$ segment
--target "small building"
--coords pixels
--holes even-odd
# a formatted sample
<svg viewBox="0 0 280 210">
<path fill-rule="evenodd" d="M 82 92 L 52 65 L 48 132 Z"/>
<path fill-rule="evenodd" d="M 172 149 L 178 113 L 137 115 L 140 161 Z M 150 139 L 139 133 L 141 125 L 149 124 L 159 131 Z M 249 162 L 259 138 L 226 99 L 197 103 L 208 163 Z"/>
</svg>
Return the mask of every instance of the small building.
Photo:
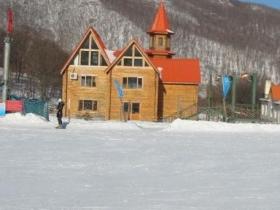
<svg viewBox="0 0 280 210">
<path fill-rule="evenodd" d="M 197 112 L 197 108 L 199 85 L 201 80 L 200 73 L 200 63 L 198 59 L 174 58 L 175 53 L 171 51 L 171 38 L 174 33 L 170 28 L 164 4 L 165 3 L 161 2 L 158 9 L 151 27 L 148 33 L 150 40 L 149 49 L 144 49 L 140 43 L 135 39 L 128 42 L 124 48 L 113 51 L 108 50 L 98 33 L 91 27 L 87 30 L 80 42 L 73 51 L 61 71 L 63 83 L 62 95 L 66 105 L 65 112 L 65 116 L 78 117 L 100 118 L 108 120 L 134 120 L 157 121 L 173 116 L 178 117 L 187 117 L 192 115 Z"/>
<path fill-rule="evenodd" d="M 260 98 L 261 106 L 261 117 L 263 120 L 272 121 L 270 122 L 280 123 L 280 85 L 271 84 L 270 80 L 266 82 L 265 93 L 265 97 L 261 99 Z"/>
</svg>

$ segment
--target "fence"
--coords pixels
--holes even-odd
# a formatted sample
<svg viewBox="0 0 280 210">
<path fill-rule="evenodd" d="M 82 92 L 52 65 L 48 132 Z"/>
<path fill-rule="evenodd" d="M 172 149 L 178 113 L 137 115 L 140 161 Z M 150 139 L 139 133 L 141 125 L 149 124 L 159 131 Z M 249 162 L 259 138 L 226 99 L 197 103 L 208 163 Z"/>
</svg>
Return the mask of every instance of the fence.
<svg viewBox="0 0 280 210">
<path fill-rule="evenodd" d="M 44 101 L 36 99 L 25 99 L 24 102 L 24 112 L 25 114 L 29 113 L 33 113 L 43 117 L 47 120 L 49 120 L 49 116 L 48 103 Z"/>
<path fill-rule="evenodd" d="M 231 106 L 226 106 L 227 116 L 225 120 L 225 118 L 223 106 L 209 107 L 200 107 L 195 104 L 194 104 L 183 110 L 181 110 L 169 116 L 162 119 L 162 121 L 165 121 L 170 122 L 176 119 L 176 118 L 185 119 L 199 120 L 216 121 L 238 122 L 265 122 L 265 121 L 261 119 L 260 111 L 259 107 L 254 108 L 253 110 L 251 105 L 244 104 L 240 104 L 236 105 L 235 109 L 233 110 Z M 194 107 L 198 107 L 195 113 L 194 111 Z"/>
</svg>

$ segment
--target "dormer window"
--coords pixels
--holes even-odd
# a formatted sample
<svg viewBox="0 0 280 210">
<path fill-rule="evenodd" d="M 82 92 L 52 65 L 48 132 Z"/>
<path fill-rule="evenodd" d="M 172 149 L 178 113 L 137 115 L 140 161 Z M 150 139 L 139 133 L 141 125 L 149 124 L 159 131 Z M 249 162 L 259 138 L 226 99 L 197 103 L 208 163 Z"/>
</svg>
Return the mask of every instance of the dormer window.
<svg viewBox="0 0 280 210">
<path fill-rule="evenodd" d="M 74 62 L 74 64 L 76 64 L 84 66 L 107 66 L 107 64 L 104 58 L 101 53 L 100 49 L 99 49 L 97 44 L 91 35 L 88 38 L 83 44 L 77 56 L 74 60 L 77 60 L 78 57 L 78 62 Z"/>
<path fill-rule="evenodd" d="M 135 45 L 130 47 L 129 47 L 126 52 L 125 52 L 123 57 L 118 64 L 119 66 L 136 67 L 145 67 L 149 66 L 147 62 L 145 60 L 140 52 L 136 47 Z"/>
</svg>

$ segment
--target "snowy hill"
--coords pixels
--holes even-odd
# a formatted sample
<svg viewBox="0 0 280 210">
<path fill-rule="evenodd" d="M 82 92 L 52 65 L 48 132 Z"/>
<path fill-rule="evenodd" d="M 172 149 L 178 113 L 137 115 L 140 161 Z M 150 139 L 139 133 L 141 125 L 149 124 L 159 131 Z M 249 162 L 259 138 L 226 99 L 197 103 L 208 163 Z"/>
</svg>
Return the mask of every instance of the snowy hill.
<svg viewBox="0 0 280 210">
<path fill-rule="evenodd" d="M 204 74 L 209 70 L 205 66 L 213 66 L 218 72 L 239 71 L 258 71 L 260 75 L 271 77 L 274 81 L 279 81 L 280 34 L 280 12 L 269 8 L 242 3 L 236 0 L 166 0 L 172 28 L 176 33 L 173 39 L 173 48 L 179 56 L 198 57 L 202 60 Z M 146 32 L 151 23 L 158 1 L 154 0 L 143 0 L 139 1 L 129 0 L 48 0 L 44 1 L 30 0 L 11 0 L 16 16 L 16 30 L 27 25 L 39 32 L 42 36 L 55 41 L 63 48 L 69 52 L 79 40 L 81 36 L 89 25 L 94 26 L 101 35 L 109 48 L 120 48 L 133 37 L 138 37 L 147 46 L 147 37 Z M 9 6 L 9 1 L 0 0 L 0 14 L 4 14 L 5 9 Z M 1 18 L 3 24 L 6 18 Z"/>
</svg>

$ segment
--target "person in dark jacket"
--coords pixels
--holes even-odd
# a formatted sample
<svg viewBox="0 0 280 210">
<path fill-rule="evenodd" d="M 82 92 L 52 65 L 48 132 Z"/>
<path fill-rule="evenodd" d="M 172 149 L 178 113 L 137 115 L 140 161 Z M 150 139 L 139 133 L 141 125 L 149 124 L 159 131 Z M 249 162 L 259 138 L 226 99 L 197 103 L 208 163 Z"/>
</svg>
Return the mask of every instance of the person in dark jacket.
<svg viewBox="0 0 280 210">
<path fill-rule="evenodd" d="M 57 113 L 58 127 L 61 128 L 62 128 L 62 122 L 63 110 L 64 104 L 62 100 L 60 98 L 58 101 L 58 104 L 56 108 L 57 109 Z"/>
</svg>

